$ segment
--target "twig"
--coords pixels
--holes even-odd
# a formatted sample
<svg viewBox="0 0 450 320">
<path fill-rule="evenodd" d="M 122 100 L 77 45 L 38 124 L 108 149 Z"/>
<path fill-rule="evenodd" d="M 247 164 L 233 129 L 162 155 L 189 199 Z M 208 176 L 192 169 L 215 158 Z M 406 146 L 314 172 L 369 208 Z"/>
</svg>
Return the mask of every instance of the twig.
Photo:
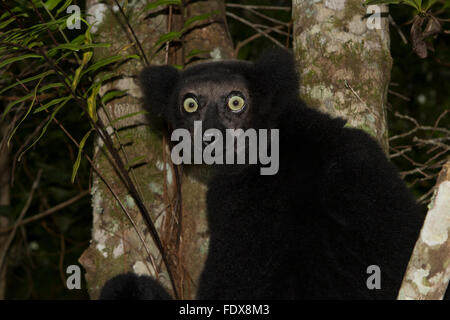
<svg viewBox="0 0 450 320">
<path fill-rule="evenodd" d="M 277 40 L 260 29 L 252 23 L 230 12 L 226 12 L 226 15 L 253 28 L 256 32 L 261 33 L 261 35 L 267 38 L 276 44 L 281 47 L 284 47 L 284 45 L 282 44 Z"/>
<path fill-rule="evenodd" d="M 22 144 L 14 155 L 12 164 L 10 182 L 12 187 L 14 185 L 15 173 L 16 166 L 17 160 L 19 156 L 22 152 L 28 145 L 34 137 L 36 137 L 41 129 L 46 124 L 50 117 L 50 115 L 48 115 L 34 130 L 27 138 L 23 144 Z"/>
<path fill-rule="evenodd" d="M 241 48 L 246 45 L 252 41 L 257 39 L 258 38 L 259 38 L 265 34 L 267 34 L 276 29 L 282 28 L 282 26 L 276 26 L 259 33 L 257 33 L 246 39 L 238 43 L 234 51 L 234 55 L 236 58 Z"/>
<path fill-rule="evenodd" d="M 68 200 L 65 201 L 49 209 L 25 219 L 22 220 L 18 226 L 22 226 L 31 222 L 41 219 L 58 211 L 70 205 L 89 194 L 89 190 L 86 190 Z M 0 233 L 4 233 L 9 231 L 13 229 L 14 225 L 3 229 L 0 229 Z"/>
<path fill-rule="evenodd" d="M 446 114 L 450 112 L 450 109 L 446 109 L 443 113 L 440 114 L 436 121 L 434 125 L 434 128 L 438 128 L 437 127 L 440 121 Z"/>
<path fill-rule="evenodd" d="M 119 9 L 120 12 L 124 19 L 126 23 L 128 28 L 136 42 L 144 60 L 147 67 L 149 64 L 149 62 L 141 44 L 138 38 L 130 24 L 128 18 L 123 10 L 122 6 L 121 6 L 117 0 L 114 0 Z"/>
<path fill-rule="evenodd" d="M 393 154 L 390 154 L 389 156 L 390 158 L 394 158 L 402 155 L 412 150 L 412 147 L 407 147 L 409 148 L 406 148 Z M 395 149 L 391 147 L 392 150 L 396 150 Z"/>
<path fill-rule="evenodd" d="M 396 29 L 402 40 L 405 45 L 408 43 L 407 39 L 403 33 L 400 28 L 395 22 L 391 15 L 389 14 L 388 18 L 391 25 Z"/>
<path fill-rule="evenodd" d="M 291 11 L 291 7 L 282 6 L 278 6 L 258 5 L 248 5 L 233 3 L 227 3 L 226 6 L 229 7 L 239 8 L 246 9 L 268 10 L 274 10 L 287 11 Z"/>
<path fill-rule="evenodd" d="M 263 24 L 254 24 L 255 27 L 260 28 L 261 31 L 269 29 L 273 29 L 271 27 Z M 284 31 L 280 30 L 276 28 L 272 30 L 275 31 L 273 32 L 280 34 L 284 36 L 290 37 L 292 36 L 288 33 Z"/>
<path fill-rule="evenodd" d="M 19 215 L 19 216 L 14 225 L 13 229 L 8 238 L 0 255 L 0 274 L 2 272 L 7 251 L 8 251 L 13 239 L 14 239 L 17 229 L 21 223 L 22 220 L 30 206 L 33 198 L 34 193 L 37 188 L 39 184 L 40 178 L 42 173 L 42 169 L 39 169 L 39 170 L 35 179 L 33 183 L 27 200 Z"/>
<path fill-rule="evenodd" d="M 249 8 L 248 7 L 248 11 L 260 17 L 276 24 L 279 24 L 284 26 L 287 27 L 289 26 L 289 23 L 279 20 L 273 18 L 259 12 L 253 9 Z"/>
<path fill-rule="evenodd" d="M 389 141 L 392 141 L 396 139 L 408 136 L 415 132 L 419 130 L 423 130 L 436 131 L 444 133 L 450 135 L 450 130 L 443 128 L 436 127 L 441 117 L 436 121 L 435 126 L 431 127 L 432 126 L 422 126 L 418 123 L 416 119 L 413 118 L 406 115 L 403 115 L 397 112 L 395 112 L 395 116 L 401 119 L 405 119 L 410 121 L 411 122 L 416 126 L 408 132 L 393 136 L 389 138 Z M 441 116 L 445 114 L 447 112 L 444 112 Z"/>
<path fill-rule="evenodd" d="M 410 98 L 399 93 L 390 89 L 388 91 L 389 93 L 399 97 L 400 98 L 406 101 L 411 101 L 411 99 Z"/>
</svg>

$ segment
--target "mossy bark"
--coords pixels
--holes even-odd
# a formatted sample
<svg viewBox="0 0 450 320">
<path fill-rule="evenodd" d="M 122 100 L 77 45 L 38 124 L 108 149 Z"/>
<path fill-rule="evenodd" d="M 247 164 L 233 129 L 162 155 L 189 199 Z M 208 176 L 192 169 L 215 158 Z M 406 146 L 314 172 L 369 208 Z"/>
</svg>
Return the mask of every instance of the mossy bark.
<svg viewBox="0 0 450 320">
<path fill-rule="evenodd" d="M 109 127 L 111 136 L 125 163 L 133 163 L 130 169 L 130 175 L 151 215 L 168 255 L 180 298 L 194 298 L 198 278 L 207 252 L 208 232 L 205 216 L 205 186 L 192 178 L 182 177 L 182 219 L 177 218 L 176 201 L 175 171 L 170 162 L 170 154 L 160 130 L 151 126 L 144 115 L 138 115 L 112 123 L 114 119 L 143 110 L 140 91 L 134 78 L 143 65 L 134 59 L 119 66 L 114 72 L 118 77 L 101 87 L 100 94 L 113 90 L 128 90 L 128 95 L 112 101 L 97 113 Z M 95 148 L 95 164 L 109 185 L 124 205 L 137 227 L 137 231 L 107 187 L 98 176 L 94 175 L 92 189 L 93 223 L 91 244 L 80 258 L 80 263 L 85 267 L 89 294 L 93 299 L 97 298 L 105 281 L 117 274 L 131 271 L 152 276 L 157 279 L 171 292 L 171 286 L 166 269 L 133 199 L 111 165 L 110 156 L 98 138 Z M 137 46 L 129 46 L 134 40 L 129 33 L 113 1 L 108 1 L 106 5 L 97 0 L 87 0 L 88 12 L 94 14 L 98 21 L 92 31 L 94 40 L 111 43 L 113 47 L 97 49 L 94 53 L 95 60 L 114 54 L 135 54 Z M 169 10 L 165 7 L 160 7 L 150 12 L 143 10 L 147 1 L 128 2 L 126 12 L 129 21 L 152 64 L 165 64 L 165 50 L 153 56 L 155 42 L 168 31 Z M 220 58 L 229 58 L 232 54 L 232 44 L 227 32 L 224 13 L 222 9 L 219 14 L 206 21 L 196 23 L 196 27 L 185 36 L 185 49 L 170 50 L 172 63 L 180 63 L 180 52 L 189 53 L 191 49 L 220 53 Z M 172 31 L 176 31 L 182 21 L 199 14 L 224 8 L 223 1 L 215 0 L 192 4 L 182 10 L 173 10 Z M 204 57 L 218 57 L 207 53 Z M 133 159 L 140 159 L 136 164 Z"/>
<path fill-rule="evenodd" d="M 369 29 L 363 0 L 293 0 L 294 37 L 293 42 L 294 50 L 301 76 L 301 95 L 308 105 L 333 115 L 345 118 L 349 126 L 355 127 L 365 130 L 377 140 L 386 152 L 388 151 L 386 116 L 386 101 L 392 63 L 389 48 L 390 42 L 387 18 L 381 16 L 378 28 Z M 386 6 L 380 6 L 382 12 L 387 12 Z"/>
<path fill-rule="evenodd" d="M 450 173 L 450 160 L 443 167 L 437 181 L 434 194 L 423 226 L 418 241 L 417 241 L 402 284 L 398 297 L 399 300 L 433 300 L 442 299 L 446 292 L 450 278 Z"/>
</svg>

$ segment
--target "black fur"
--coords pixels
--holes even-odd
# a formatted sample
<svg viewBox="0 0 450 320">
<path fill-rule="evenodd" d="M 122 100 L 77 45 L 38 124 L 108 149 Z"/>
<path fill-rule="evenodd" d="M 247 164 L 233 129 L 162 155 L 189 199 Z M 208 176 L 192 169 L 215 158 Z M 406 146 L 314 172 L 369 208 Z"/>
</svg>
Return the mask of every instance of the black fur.
<svg viewBox="0 0 450 320">
<path fill-rule="evenodd" d="M 285 50 L 269 50 L 255 63 L 235 61 L 214 62 L 193 66 L 181 72 L 169 67 L 151 67 L 142 71 L 141 80 L 147 105 L 154 114 L 159 114 L 174 128 L 191 128 L 192 121 L 201 119 L 208 123 L 205 127 L 280 128 L 280 169 L 276 175 L 261 175 L 258 166 L 246 166 L 240 171 L 228 170 L 226 164 L 208 183 L 207 206 L 210 235 L 209 254 L 201 277 L 197 297 L 204 299 L 395 299 L 423 220 L 423 214 L 392 165 L 374 140 L 363 131 L 344 127 L 345 121 L 336 119 L 307 107 L 298 97 L 298 82 L 293 56 Z M 129 276 L 131 281 L 125 285 L 122 278 L 109 282 L 103 291 L 102 298 L 134 297 L 152 298 L 151 290 L 155 290 L 155 295 L 161 296 L 161 287 L 153 281 L 137 282 L 137 278 Z M 239 115 L 221 115 L 221 92 L 230 87 L 237 84 L 248 97 L 248 108 Z M 180 107 L 182 92 L 187 86 L 210 92 L 199 98 L 206 107 L 194 115 L 183 113 Z M 381 270 L 381 290 L 369 290 L 365 283 L 370 275 L 365 272 L 369 265 L 378 265 Z M 131 286 L 136 286 L 136 292 L 132 294 Z M 120 287 L 124 287 L 123 295 L 119 294 Z"/>
<path fill-rule="evenodd" d="M 170 296 L 156 281 L 147 276 L 139 276 L 133 273 L 128 273 L 126 274 L 121 274 L 106 282 L 101 292 L 100 299 L 105 300 L 115 300 L 119 299 L 128 300 L 169 300 Z"/>
</svg>

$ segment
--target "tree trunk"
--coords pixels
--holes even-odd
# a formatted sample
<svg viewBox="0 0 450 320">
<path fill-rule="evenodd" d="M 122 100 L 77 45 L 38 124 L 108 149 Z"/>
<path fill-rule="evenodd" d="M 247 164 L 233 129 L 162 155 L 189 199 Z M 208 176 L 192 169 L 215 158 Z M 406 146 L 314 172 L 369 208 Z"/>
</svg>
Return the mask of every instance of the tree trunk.
<svg viewBox="0 0 450 320">
<path fill-rule="evenodd" d="M 171 164 L 167 143 L 162 141 L 160 131 L 154 126 L 149 128 L 147 119 L 142 114 L 115 122 L 112 126 L 110 121 L 125 115 L 143 110 L 140 91 L 132 76 L 137 74 L 142 67 L 137 61 L 129 61 L 113 71 L 121 78 L 102 86 L 101 94 L 113 89 L 129 90 L 127 96 L 113 101 L 99 111 L 99 117 L 115 129 L 109 131 L 125 163 L 132 164 L 130 174 L 150 214 L 169 257 L 169 262 L 180 298 L 193 299 L 196 291 L 197 282 L 207 252 L 208 242 L 208 233 L 205 216 L 205 186 L 191 177 L 183 176 L 181 187 L 182 201 L 181 220 L 177 210 L 177 194 L 175 170 Z M 132 198 L 110 164 L 109 157 L 98 138 L 95 148 L 95 163 L 110 187 L 119 198 L 134 222 L 135 228 L 108 188 L 96 174 L 93 179 L 92 192 L 93 220 L 92 243 L 79 259 L 86 270 L 86 278 L 91 298 L 96 298 L 105 281 L 117 274 L 130 271 L 150 275 L 158 280 L 172 293 L 172 289 L 166 268 Z M 150 64 L 164 64 L 168 56 L 168 63 L 179 64 L 186 62 L 183 57 L 193 49 L 210 51 L 213 58 L 228 58 L 232 56 L 232 44 L 227 32 L 223 1 L 213 0 L 190 4 L 184 8 L 158 7 L 150 12 L 142 10 L 148 2 L 144 1 L 129 2 L 126 13 L 133 29 L 149 59 L 154 51 L 153 46 L 160 36 L 170 31 L 179 31 L 184 21 L 193 16 L 216 10 L 221 12 L 211 18 L 196 22 L 193 29 L 183 37 L 184 49 L 172 45 L 167 52 L 163 50 L 150 60 Z M 94 56 L 97 60 L 109 55 L 114 51 L 132 54 L 137 46 L 129 46 L 124 52 L 119 50 L 134 41 L 113 1 L 108 1 L 109 8 L 98 0 L 87 0 L 88 13 L 93 13 L 99 21 L 92 30 L 95 41 L 113 43 L 112 48 L 103 48 L 95 51 Z"/>
<path fill-rule="evenodd" d="M 433 197 L 423 226 L 418 240 L 415 246 L 412 257 L 409 263 L 399 294 L 398 299 L 403 300 L 433 300 L 442 299 L 445 295 L 450 277 L 450 240 L 449 236 L 450 232 L 450 160 L 443 167 L 439 176 L 437 182 Z"/>
<path fill-rule="evenodd" d="M 364 18 L 366 11 L 362 0 L 327 0 L 319 2 L 312 0 L 294 0 L 293 5 L 294 36 L 293 40 L 294 52 L 299 65 L 301 80 L 301 96 L 309 106 L 317 108 L 334 116 L 339 116 L 348 120 L 347 125 L 365 130 L 377 140 L 386 152 L 388 151 L 386 116 L 386 100 L 392 62 L 389 49 L 389 38 L 388 22 L 386 18 L 381 18 L 378 27 L 370 30 L 370 21 Z M 386 6 L 380 6 L 383 12 L 387 12 Z"/>
</svg>

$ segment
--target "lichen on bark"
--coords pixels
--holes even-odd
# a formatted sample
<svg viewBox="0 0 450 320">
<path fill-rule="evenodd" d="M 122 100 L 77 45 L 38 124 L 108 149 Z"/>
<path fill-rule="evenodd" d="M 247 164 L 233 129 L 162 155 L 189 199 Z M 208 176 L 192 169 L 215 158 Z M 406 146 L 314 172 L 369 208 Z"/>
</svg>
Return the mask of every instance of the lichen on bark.
<svg viewBox="0 0 450 320">
<path fill-rule="evenodd" d="M 450 279 L 450 178 L 450 160 L 443 167 L 437 181 L 433 197 L 430 203 L 428 212 L 418 240 L 417 241 L 402 284 L 398 297 L 399 300 L 431 300 L 442 299 L 447 289 L 448 283 Z"/>
<path fill-rule="evenodd" d="M 293 44 L 301 77 L 301 96 L 312 107 L 317 108 L 334 116 L 338 116 L 347 119 L 347 125 L 362 129 L 374 137 L 387 153 L 388 145 L 387 139 L 386 110 L 387 89 L 389 84 L 392 61 L 389 50 L 389 42 L 388 23 L 386 18 L 381 19 L 380 28 L 371 30 L 367 26 L 367 21 L 364 17 L 366 11 L 361 0 L 293 0 L 294 35 Z M 384 12 L 388 11 L 385 6 L 381 6 Z"/>
</svg>

